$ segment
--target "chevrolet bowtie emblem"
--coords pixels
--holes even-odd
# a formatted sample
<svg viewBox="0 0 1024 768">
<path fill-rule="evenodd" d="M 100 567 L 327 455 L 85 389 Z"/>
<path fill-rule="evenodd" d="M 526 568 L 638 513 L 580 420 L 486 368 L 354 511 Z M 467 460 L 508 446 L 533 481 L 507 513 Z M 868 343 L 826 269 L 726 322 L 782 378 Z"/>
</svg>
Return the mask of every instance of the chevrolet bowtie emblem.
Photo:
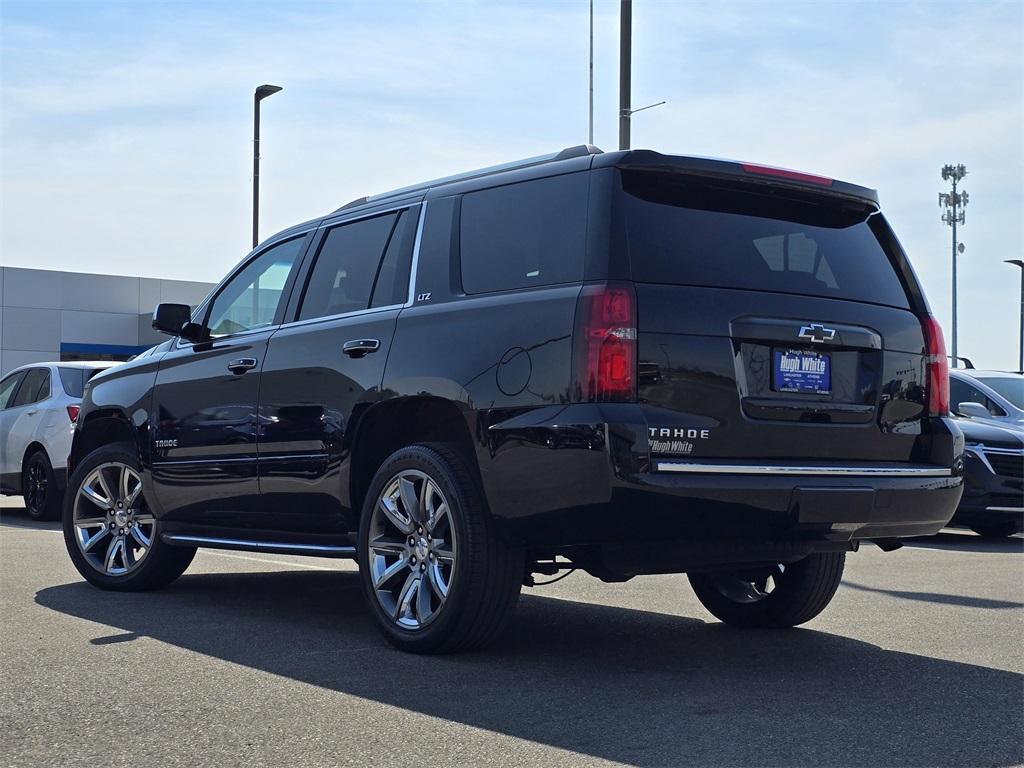
<svg viewBox="0 0 1024 768">
<path fill-rule="evenodd" d="M 820 343 L 833 340 L 836 334 L 834 329 L 824 327 L 821 323 L 812 323 L 801 327 L 799 332 L 798 337 L 803 339 L 807 339 L 813 342 Z"/>
</svg>

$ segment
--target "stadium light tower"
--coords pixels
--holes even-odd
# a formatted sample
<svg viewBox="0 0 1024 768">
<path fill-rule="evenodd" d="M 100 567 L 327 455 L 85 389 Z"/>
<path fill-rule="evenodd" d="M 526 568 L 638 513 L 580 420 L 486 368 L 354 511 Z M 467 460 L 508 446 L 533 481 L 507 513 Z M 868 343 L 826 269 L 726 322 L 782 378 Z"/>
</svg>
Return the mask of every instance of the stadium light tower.
<svg viewBox="0 0 1024 768">
<path fill-rule="evenodd" d="M 967 174 L 967 167 L 961 163 L 956 165 L 946 165 L 940 170 L 943 181 L 951 181 L 952 187 L 950 192 L 938 193 L 939 205 L 944 211 L 941 220 L 952 228 L 952 309 L 951 348 L 953 368 L 957 366 L 957 257 L 964 249 L 961 243 L 958 250 L 957 231 L 957 224 L 965 224 L 965 213 L 964 208 L 968 202 L 968 192 L 958 190 L 958 184 Z"/>
</svg>

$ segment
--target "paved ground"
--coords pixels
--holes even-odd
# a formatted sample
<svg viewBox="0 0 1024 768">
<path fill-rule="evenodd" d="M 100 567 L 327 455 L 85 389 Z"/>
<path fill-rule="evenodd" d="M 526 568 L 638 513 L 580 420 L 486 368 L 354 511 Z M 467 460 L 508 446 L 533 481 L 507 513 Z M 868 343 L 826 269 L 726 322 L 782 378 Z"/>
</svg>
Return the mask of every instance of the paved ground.
<svg viewBox="0 0 1024 768">
<path fill-rule="evenodd" d="M 525 591 L 514 632 L 491 651 L 454 657 L 418 658 L 393 651 L 376 637 L 350 564 L 290 557 L 201 552 L 186 575 L 163 592 L 140 595 L 102 593 L 84 583 L 69 563 L 56 524 L 33 524 L 8 500 L 0 519 L 0 763 L 10 765 L 296 766 L 601 765 L 1011 765 L 1024 763 L 1024 540 L 989 544 L 968 533 L 945 533 L 887 555 L 871 547 L 849 558 L 845 582 L 827 612 L 804 629 L 748 633 L 723 627 L 702 610 L 682 577 L 649 577 L 609 586 L 577 573 L 555 586 Z"/>
</svg>

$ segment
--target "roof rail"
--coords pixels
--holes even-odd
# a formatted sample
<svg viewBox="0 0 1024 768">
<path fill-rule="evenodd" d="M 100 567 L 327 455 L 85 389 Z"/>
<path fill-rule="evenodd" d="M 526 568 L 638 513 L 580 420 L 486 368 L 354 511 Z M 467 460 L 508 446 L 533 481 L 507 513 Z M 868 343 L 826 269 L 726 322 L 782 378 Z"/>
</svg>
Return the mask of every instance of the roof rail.
<svg viewBox="0 0 1024 768">
<path fill-rule="evenodd" d="M 429 189 L 433 187 L 458 181 L 463 181 L 487 176 L 503 172 L 574 158 L 602 154 L 602 150 L 593 145 L 583 144 L 566 148 L 558 152 L 532 157 L 440 178 L 375 195 L 361 197 L 353 200 L 337 209 L 335 213 L 370 202 L 395 197 L 399 195 Z"/>
</svg>

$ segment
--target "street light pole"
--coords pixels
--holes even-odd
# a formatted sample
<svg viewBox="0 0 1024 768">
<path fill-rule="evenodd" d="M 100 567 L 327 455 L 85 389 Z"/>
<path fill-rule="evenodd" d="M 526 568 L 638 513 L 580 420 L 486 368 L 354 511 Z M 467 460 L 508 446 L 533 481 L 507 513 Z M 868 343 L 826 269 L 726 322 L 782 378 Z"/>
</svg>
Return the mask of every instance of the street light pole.
<svg viewBox="0 0 1024 768">
<path fill-rule="evenodd" d="M 1019 356 L 1018 371 L 1024 373 L 1024 260 L 1018 259 L 1011 259 L 1004 262 L 1015 265 L 1021 268 L 1020 321 Z"/>
<path fill-rule="evenodd" d="M 619 150 L 626 150 L 630 149 L 631 55 L 631 34 L 632 0 L 621 0 L 620 9 L 620 66 L 619 133 Z"/>
<path fill-rule="evenodd" d="M 966 165 L 945 165 L 941 170 L 943 180 L 952 181 L 952 192 L 939 194 L 939 205 L 945 209 L 941 220 L 952 227 L 952 313 L 951 346 L 953 367 L 957 367 L 957 257 L 958 253 L 957 224 L 965 224 L 965 213 L 963 209 L 968 203 L 968 193 L 964 191 L 958 191 L 957 185 L 967 174 Z M 961 245 L 959 252 L 964 251 Z"/>
<path fill-rule="evenodd" d="M 260 155 L 259 151 L 260 135 L 260 102 L 265 98 L 281 90 L 280 86 L 264 84 L 256 88 L 254 94 L 254 130 L 253 153 L 253 180 L 252 243 L 254 249 L 258 243 L 259 185 L 259 173 Z"/>
<path fill-rule="evenodd" d="M 593 45 L 594 41 L 593 34 L 593 0 L 590 0 L 589 9 L 589 96 L 588 104 L 589 110 L 589 119 L 588 144 L 594 145 L 594 88 Z"/>
</svg>

